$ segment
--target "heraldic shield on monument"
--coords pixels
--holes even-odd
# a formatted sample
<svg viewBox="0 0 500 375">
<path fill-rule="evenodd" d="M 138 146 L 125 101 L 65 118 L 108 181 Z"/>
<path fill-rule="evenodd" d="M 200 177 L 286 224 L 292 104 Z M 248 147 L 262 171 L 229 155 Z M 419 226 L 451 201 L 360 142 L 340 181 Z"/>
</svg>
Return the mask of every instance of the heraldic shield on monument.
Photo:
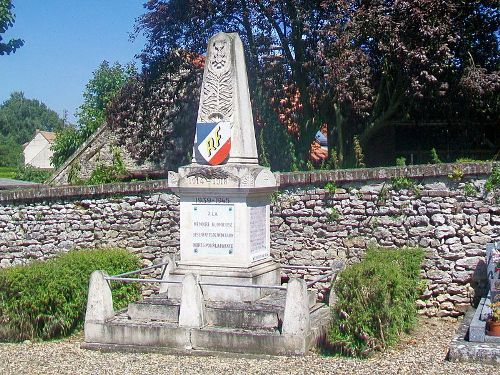
<svg viewBox="0 0 500 375">
<path fill-rule="evenodd" d="M 218 165 L 226 161 L 229 156 L 231 145 L 231 123 L 222 121 L 220 122 L 197 123 L 196 130 L 197 137 L 195 146 L 196 160 L 200 162 L 205 162 L 211 165 Z"/>
</svg>

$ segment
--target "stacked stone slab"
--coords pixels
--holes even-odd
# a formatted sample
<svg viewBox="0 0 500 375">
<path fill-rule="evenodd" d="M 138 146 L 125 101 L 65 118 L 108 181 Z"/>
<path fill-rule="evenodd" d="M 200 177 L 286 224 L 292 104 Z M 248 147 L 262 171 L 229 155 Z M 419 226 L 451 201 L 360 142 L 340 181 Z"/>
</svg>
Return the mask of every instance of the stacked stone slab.
<svg viewBox="0 0 500 375">
<path fill-rule="evenodd" d="M 329 307 L 316 303 L 315 293 L 309 291 L 303 279 L 291 279 L 286 289 L 280 285 L 280 265 L 270 257 L 270 197 L 279 185 L 273 173 L 258 164 L 257 152 L 242 43 L 237 34 L 218 33 L 209 41 L 199 108 L 192 164 L 179 168 L 177 173 L 169 172 L 168 185 L 180 198 L 180 259 L 178 263 L 169 262 L 163 274 L 161 293 L 143 301 L 131 304 L 126 312 L 109 314 L 109 309 L 97 308 L 95 301 L 100 301 L 109 307 L 111 295 L 104 274 L 97 272 L 92 276 L 89 291 L 89 302 L 85 327 L 85 348 L 96 348 L 149 350 L 161 348 L 169 350 L 210 351 L 267 354 L 305 354 L 329 324 Z"/>
</svg>

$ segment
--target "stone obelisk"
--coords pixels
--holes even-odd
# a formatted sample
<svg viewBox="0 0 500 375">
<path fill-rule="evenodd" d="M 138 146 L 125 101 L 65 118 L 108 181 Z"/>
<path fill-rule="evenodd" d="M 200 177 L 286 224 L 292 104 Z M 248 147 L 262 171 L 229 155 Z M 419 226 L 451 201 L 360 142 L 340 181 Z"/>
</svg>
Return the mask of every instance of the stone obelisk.
<svg viewBox="0 0 500 375">
<path fill-rule="evenodd" d="M 209 40 L 198 113 L 192 163 L 179 169 L 178 173 L 169 172 L 169 186 L 180 196 L 180 260 L 176 269 L 171 272 L 172 277 L 180 279 L 189 273 L 197 274 L 205 283 L 249 285 L 277 285 L 280 280 L 280 267 L 270 256 L 270 195 L 279 186 L 274 175 L 269 169 L 259 165 L 245 62 L 242 42 L 236 33 L 218 33 Z M 255 288 L 210 286 L 203 289 L 205 299 L 232 301 L 250 301 L 259 298 L 270 290 Z M 174 286 L 168 290 L 174 298 L 180 294 L 180 290 Z"/>
</svg>

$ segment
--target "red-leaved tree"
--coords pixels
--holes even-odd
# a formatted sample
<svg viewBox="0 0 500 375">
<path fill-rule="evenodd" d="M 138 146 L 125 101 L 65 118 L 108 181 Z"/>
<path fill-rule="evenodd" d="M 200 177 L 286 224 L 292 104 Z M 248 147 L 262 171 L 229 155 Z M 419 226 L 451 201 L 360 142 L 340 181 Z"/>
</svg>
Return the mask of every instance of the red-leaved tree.
<svg viewBox="0 0 500 375">
<path fill-rule="evenodd" d="M 304 168 L 309 156 L 311 141 L 318 129 L 327 129 L 330 154 L 341 166 L 355 165 L 354 138 L 358 137 L 364 147 L 375 134 L 395 120 L 424 120 L 442 118 L 468 118 L 496 119 L 499 114 L 499 68 L 498 35 L 500 14 L 496 1 L 396 0 L 228 0 L 150 0 L 145 5 L 146 12 L 137 22 L 136 31 L 146 35 L 148 42 L 142 54 L 143 76 L 124 89 L 116 104 L 110 108 L 108 119 L 137 157 L 158 160 L 167 157 L 169 166 L 174 166 L 186 160 L 192 142 L 202 66 L 199 56 L 204 54 L 208 38 L 219 31 L 238 32 L 244 43 L 261 160 L 280 170 Z"/>
</svg>

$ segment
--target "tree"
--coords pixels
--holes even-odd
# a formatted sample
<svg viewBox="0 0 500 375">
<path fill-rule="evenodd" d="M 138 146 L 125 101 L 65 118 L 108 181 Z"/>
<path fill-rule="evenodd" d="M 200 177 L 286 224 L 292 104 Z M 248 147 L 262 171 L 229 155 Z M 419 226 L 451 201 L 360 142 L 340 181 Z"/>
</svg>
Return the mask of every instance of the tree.
<svg viewBox="0 0 500 375">
<path fill-rule="evenodd" d="M 58 131 L 56 139 L 52 148 L 54 152 L 52 159 L 52 163 L 56 168 L 63 164 L 76 150 L 83 143 L 105 122 L 105 112 L 106 108 L 116 94 L 125 83 L 129 79 L 136 74 L 134 66 L 130 64 L 123 66 L 116 61 L 112 66 L 107 61 L 103 61 L 93 73 L 92 77 L 86 86 L 83 94 L 84 100 L 76 114 L 78 118 L 78 128 L 71 126 L 67 126 Z"/>
<path fill-rule="evenodd" d="M 37 129 L 41 130 L 52 131 L 62 126 L 63 122 L 56 112 L 50 109 L 43 103 L 35 99 L 27 99 L 22 92 L 13 92 L 8 100 L 0 105 L 0 135 L 7 137 L 11 137 L 17 144 L 22 144 L 30 140 Z"/>
<path fill-rule="evenodd" d="M 498 99 L 500 90 L 498 40 L 497 35 L 500 23 L 498 5 L 492 0 L 459 1 L 433 0 L 313 0 L 234 0 L 221 2 L 216 0 L 150 0 L 145 4 L 146 12 L 139 20 L 136 29 L 146 35 L 148 42 L 141 56 L 148 83 L 143 87 L 155 87 L 161 91 L 162 83 L 176 88 L 176 83 L 155 74 L 162 63 L 168 64 L 178 58 L 178 51 L 187 51 L 199 55 L 205 52 L 208 37 L 220 31 L 237 31 L 245 44 L 250 87 L 261 157 L 269 162 L 274 169 L 305 168 L 311 142 L 317 129 L 328 128 L 329 145 L 336 154 L 331 156 L 345 166 L 355 166 L 355 139 L 359 139 L 358 145 L 366 146 L 375 134 L 396 119 L 418 121 L 442 117 L 459 119 L 476 117 L 493 118 L 499 114 Z M 122 104 L 118 113 L 110 113 L 108 117 L 118 132 L 134 135 L 129 147 L 146 147 L 139 154 L 156 160 L 162 155 L 161 146 L 176 142 L 178 135 L 173 127 L 161 134 L 165 139 L 154 150 L 147 145 L 158 139 L 158 133 L 149 132 L 149 117 L 140 118 L 134 115 L 135 105 L 146 97 L 137 88 L 119 96 Z M 200 70 L 189 69 L 182 82 L 195 82 L 199 80 Z M 160 100 L 150 103 L 148 110 L 159 114 L 167 113 Z M 276 138 L 268 135 L 282 135 L 283 127 L 290 136 L 278 138 L 285 147 L 276 150 Z M 275 152 L 284 152 L 277 158 Z"/>
<path fill-rule="evenodd" d="M 23 160 L 22 156 L 22 147 L 11 137 L 7 137 L 0 135 L 0 167 L 15 167 L 21 164 Z"/>
<path fill-rule="evenodd" d="M 179 50 L 175 50 L 165 57 L 152 64 L 144 70 L 142 76 L 131 80 L 126 84 L 108 109 L 108 122 L 118 134 L 119 141 L 127 147 L 131 154 L 140 160 L 150 159 L 156 162 L 166 162 L 167 167 L 174 168 L 188 161 L 194 135 L 194 124 L 196 119 L 203 61 L 202 57 Z"/>
<path fill-rule="evenodd" d="M 14 23 L 15 17 L 12 11 L 14 7 L 11 0 L 0 0 L 0 55 L 9 54 L 14 52 L 24 44 L 24 41 L 20 39 L 10 39 L 7 43 L 2 42 L 2 35 L 6 32 L 8 28 L 12 27 Z"/>
</svg>

